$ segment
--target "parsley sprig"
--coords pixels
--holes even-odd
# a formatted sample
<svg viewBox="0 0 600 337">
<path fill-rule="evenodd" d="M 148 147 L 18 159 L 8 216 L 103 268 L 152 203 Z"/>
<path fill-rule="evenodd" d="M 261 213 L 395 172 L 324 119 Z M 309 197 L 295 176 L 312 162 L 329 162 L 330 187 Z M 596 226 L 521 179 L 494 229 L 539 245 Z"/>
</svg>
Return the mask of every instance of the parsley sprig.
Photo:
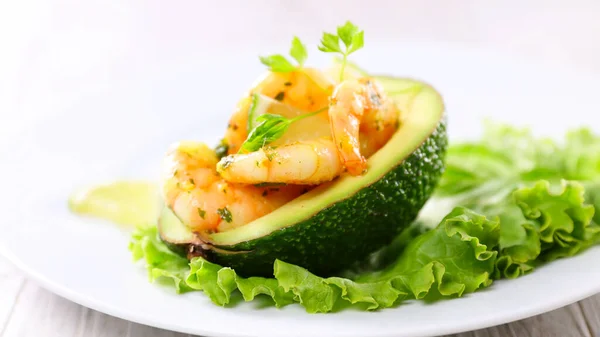
<svg viewBox="0 0 600 337">
<path fill-rule="evenodd" d="M 268 56 L 264 56 L 259 57 L 261 62 L 268 67 L 271 71 L 284 73 L 294 71 L 303 66 L 307 58 L 308 54 L 305 46 L 297 36 L 295 36 L 292 41 L 292 44 L 289 53 L 291 56 L 299 64 L 295 66 L 284 56 L 280 54 L 276 54 Z"/>
<path fill-rule="evenodd" d="M 337 26 L 337 35 L 325 32 L 320 42 L 318 49 L 324 52 L 341 54 L 343 58 L 340 74 L 340 81 L 342 81 L 347 61 L 347 57 L 352 53 L 360 49 L 364 46 L 364 31 L 360 29 L 348 20 L 343 26 Z M 345 48 L 340 47 L 340 41 L 341 39 Z"/>
<path fill-rule="evenodd" d="M 253 152 L 273 142 L 282 137 L 291 124 L 301 119 L 315 115 L 328 109 L 324 108 L 319 110 L 292 118 L 287 118 L 280 115 L 272 114 L 266 114 L 259 116 L 256 120 L 259 124 L 253 129 L 249 133 L 248 137 L 241 146 L 239 152 Z M 364 32 L 348 20 L 344 25 L 337 27 L 337 35 L 325 32 L 320 42 L 318 49 L 324 52 L 341 54 L 343 58 L 340 74 L 340 81 L 343 80 L 344 73 L 347 62 L 347 57 L 364 46 Z M 280 54 L 276 54 L 268 56 L 260 56 L 260 61 L 270 69 L 270 71 L 283 73 L 295 71 L 303 67 L 308 55 L 306 47 L 296 35 L 292 41 L 291 47 L 289 53 L 292 58 L 298 63 L 295 67 L 286 57 Z M 340 46 L 340 39 L 344 45 Z"/>
<path fill-rule="evenodd" d="M 275 114 L 264 114 L 256 118 L 256 121 L 260 123 L 255 128 L 251 130 L 247 138 L 241 146 L 239 152 L 245 151 L 246 152 L 253 152 L 273 142 L 282 137 L 292 123 L 297 121 L 321 113 L 329 108 L 325 107 L 316 111 L 300 115 L 293 118 L 288 118 Z"/>
</svg>

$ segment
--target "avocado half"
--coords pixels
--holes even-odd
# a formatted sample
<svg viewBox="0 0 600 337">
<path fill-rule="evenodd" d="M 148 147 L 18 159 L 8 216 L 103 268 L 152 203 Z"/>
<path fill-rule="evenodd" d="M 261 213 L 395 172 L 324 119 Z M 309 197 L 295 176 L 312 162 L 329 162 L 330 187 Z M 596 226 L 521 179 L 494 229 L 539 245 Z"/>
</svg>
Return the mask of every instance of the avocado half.
<svg viewBox="0 0 600 337">
<path fill-rule="evenodd" d="M 388 92 L 397 102 L 401 112 L 401 124 L 397 131 L 384 147 L 368 159 L 368 172 L 361 176 L 345 175 L 331 182 L 323 184 L 272 212 L 246 225 L 221 233 L 193 233 L 167 208 L 163 209 L 159 222 L 159 234 L 171 249 L 189 257 L 200 256 L 218 264 L 231 267 L 244 276 L 273 276 L 273 262 L 278 259 L 301 266 L 320 276 L 326 276 L 347 267 L 388 243 L 415 219 L 423 205 L 431 195 L 444 169 L 444 161 L 447 145 L 446 120 L 443 101 L 439 93 L 427 84 L 411 79 L 376 76 Z"/>
</svg>

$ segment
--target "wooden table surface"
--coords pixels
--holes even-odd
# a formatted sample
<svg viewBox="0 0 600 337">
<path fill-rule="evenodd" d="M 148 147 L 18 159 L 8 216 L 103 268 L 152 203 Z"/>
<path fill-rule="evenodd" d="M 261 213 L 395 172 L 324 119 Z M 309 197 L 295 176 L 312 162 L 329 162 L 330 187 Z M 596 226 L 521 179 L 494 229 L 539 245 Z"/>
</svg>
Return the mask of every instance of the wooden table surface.
<svg viewBox="0 0 600 337">
<path fill-rule="evenodd" d="M 100 28 L 94 34 L 116 34 L 138 21 L 157 26 L 164 36 L 177 35 L 177 39 L 167 39 L 165 43 L 176 43 L 192 39 L 216 49 L 286 42 L 294 33 L 315 41 L 322 29 L 330 29 L 348 18 L 357 22 L 372 36 L 421 38 L 497 50 L 551 65 L 566 66 L 600 74 L 600 0 L 561 1 L 477 1 L 473 0 L 419 1 L 331 1 L 321 0 L 299 1 L 223 1 L 219 2 L 187 1 L 59 1 L 25 0 L 0 2 L 0 100 L 15 103 L 16 92 L 9 79 L 15 77 L 16 66 L 22 59 L 24 50 L 41 36 L 47 41 L 69 38 L 65 31 L 84 33 L 96 22 Z M 158 337 L 177 336 L 181 334 L 148 327 L 115 318 L 78 305 L 53 294 L 28 279 L 0 256 L 0 337 L 55 336 L 65 337 L 86 336 L 123 336 Z M 459 334 L 454 336 L 538 336 L 542 337 L 600 336 L 600 294 L 578 303 L 538 316 L 492 328 Z M 37 116 L 15 116 L 15 122 L 25 122 Z M 52 34 L 52 29 L 60 24 L 61 34 Z M 109 25 L 101 26 L 102 19 L 111 17 Z M 11 132 L 14 128 L 5 125 L 0 132 Z"/>
</svg>

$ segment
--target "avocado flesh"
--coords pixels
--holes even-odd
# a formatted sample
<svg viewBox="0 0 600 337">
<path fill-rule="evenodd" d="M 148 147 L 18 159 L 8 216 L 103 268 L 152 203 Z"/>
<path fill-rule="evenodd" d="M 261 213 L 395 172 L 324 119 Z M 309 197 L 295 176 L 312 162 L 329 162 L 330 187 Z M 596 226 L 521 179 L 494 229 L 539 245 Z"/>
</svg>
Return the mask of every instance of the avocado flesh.
<svg viewBox="0 0 600 337">
<path fill-rule="evenodd" d="M 172 251 L 186 257 L 192 246 L 200 244 L 199 237 L 180 221 L 174 213 L 167 207 L 163 207 L 159 216 L 157 227 L 160 238 L 167 246 Z"/>
<path fill-rule="evenodd" d="M 302 266 L 319 275 L 325 276 L 348 266 L 389 242 L 415 219 L 419 211 L 430 196 L 443 171 L 447 140 L 443 101 L 439 94 L 426 84 L 411 79 L 393 79 L 394 91 L 401 92 L 405 89 L 419 88 L 394 96 L 401 111 L 401 126 L 387 144 L 369 159 L 367 173 L 357 177 L 345 175 L 334 181 L 320 186 L 266 215 L 244 226 L 224 232 L 204 235 L 202 248 L 195 243 L 189 243 L 202 250 L 203 257 L 219 264 L 232 267 L 243 276 L 257 275 L 272 276 L 274 259 L 278 259 Z"/>
</svg>

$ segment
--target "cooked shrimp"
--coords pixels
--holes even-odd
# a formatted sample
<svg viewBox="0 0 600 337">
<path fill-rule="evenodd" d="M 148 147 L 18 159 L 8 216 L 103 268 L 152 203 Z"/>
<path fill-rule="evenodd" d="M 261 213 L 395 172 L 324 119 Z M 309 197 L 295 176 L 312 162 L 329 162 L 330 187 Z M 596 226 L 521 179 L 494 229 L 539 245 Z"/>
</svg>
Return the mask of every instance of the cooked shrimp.
<svg viewBox="0 0 600 337">
<path fill-rule="evenodd" d="M 162 194 L 165 202 L 184 223 L 193 230 L 221 231 L 246 224 L 271 212 L 301 194 L 304 189 L 300 186 L 286 186 L 276 189 L 265 187 L 261 188 L 250 185 L 233 184 L 222 179 L 217 173 L 215 169 L 218 159 L 212 149 L 202 143 L 194 142 L 181 142 L 172 147 L 165 160 L 165 169 L 162 187 Z"/>
<path fill-rule="evenodd" d="M 316 140 L 301 141 L 280 146 L 276 148 L 263 148 L 255 152 L 232 155 L 222 158 L 217 166 L 217 170 L 224 179 L 230 182 L 249 184 L 270 183 L 277 183 L 313 185 L 332 180 L 340 174 L 343 167 L 335 145 L 330 138 L 321 138 Z"/>
<path fill-rule="evenodd" d="M 381 86 L 371 78 L 363 78 L 357 80 L 353 79 L 344 81 L 337 85 L 330 100 L 329 117 L 332 135 L 344 165 L 350 174 L 358 175 L 364 172 L 367 167 L 365 156 L 369 156 L 385 144 L 394 133 L 397 127 L 398 119 L 398 111 L 393 101 L 386 96 Z"/>
<path fill-rule="evenodd" d="M 233 115 L 230 119 L 224 138 L 229 148 L 228 154 L 237 153 L 241 145 L 247 137 L 249 130 L 247 129 L 248 117 L 248 111 L 251 105 L 251 95 L 257 93 L 261 94 L 280 101 L 303 111 L 309 112 L 318 110 L 328 105 L 328 101 L 334 87 L 332 80 L 328 78 L 326 74 L 317 69 L 306 68 L 293 72 L 283 73 L 268 72 L 259 79 L 250 91 L 238 104 Z"/>
<path fill-rule="evenodd" d="M 248 95 L 238 102 L 238 103 L 233 114 L 230 119 L 225 133 L 224 140 L 228 147 L 228 154 L 236 153 L 239 151 L 240 147 L 247 137 L 249 130 L 247 129 L 248 125 L 248 115 L 252 100 L 251 95 Z"/>
<path fill-rule="evenodd" d="M 334 88 L 334 83 L 321 71 L 317 69 L 305 68 L 300 70 L 291 72 L 283 73 L 270 72 L 263 76 L 254 87 L 253 93 L 259 93 L 278 100 L 285 104 L 289 105 L 308 112 L 315 111 L 328 105 L 328 100 Z"/>
</svg>

